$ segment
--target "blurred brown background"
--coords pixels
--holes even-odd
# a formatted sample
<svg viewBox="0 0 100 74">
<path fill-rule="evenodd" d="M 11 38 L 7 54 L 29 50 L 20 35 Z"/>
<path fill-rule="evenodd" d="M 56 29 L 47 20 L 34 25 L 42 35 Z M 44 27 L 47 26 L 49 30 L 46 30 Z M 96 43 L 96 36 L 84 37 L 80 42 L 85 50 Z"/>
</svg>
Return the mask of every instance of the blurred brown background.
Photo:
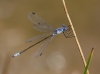
<svg viewBox="0 0 100 74">
<path fill-rule="evenodd" d="M 36 51 L 41 44 L 39 44 L 30 49 L 30 50 L 15 58 L 12 58 L 12 55 L 26 48 L 36 42 L 37 41 L 35 41 L 31 43 L 25 43 L 25 41 L 37 35 L 44 34 L 44 33 L 38 31 L 33 28 L 33 23 L 29 20 L 27 16 L 28 14 L 29 13 L 33 11 L 50 24 L 55 28 L 61 27 L 63 23 L 64 24 L 69 25 L 69 23 L 66 17 L 63 7 L 62 1 L 60 0 L 0 0 L 0 74 L 48 74 L 83 74 L 84 68 L 84 66 L 76 43 L 74 38 L 72 38 L 66 39 L 62 34 L 55 36 L 55 37 L 49 45 L 41 57 L 37 58 L 33 58 Z M 76 0 L 65 0 L 71 18 L 78 37 L 86 59 L 87 60 L 92 47 L 95 47 L 95 51 L 89 68 L 90 74 L 100 74 L 100 61 L 99 57 L 100 45 L 100 34 L 99 36 L 100 28 L 100 0 L 95 0 L 91 1 L 87 0 L 88 1 Z"/>
</svg>

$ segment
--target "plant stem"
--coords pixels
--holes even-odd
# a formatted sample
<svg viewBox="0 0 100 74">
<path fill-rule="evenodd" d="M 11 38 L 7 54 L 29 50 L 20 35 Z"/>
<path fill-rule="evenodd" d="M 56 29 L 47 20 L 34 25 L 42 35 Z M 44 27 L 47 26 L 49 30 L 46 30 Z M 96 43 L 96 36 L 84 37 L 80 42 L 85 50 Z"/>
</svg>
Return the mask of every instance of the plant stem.
<svg viewBox="0 0 100 74">
<path fill-rule="evenodd" d="M 93 54 L 94 48 L 94 46 L 91 50 L 90 55 L 87 62 L 87 66 L 85 67 L 84 74 L 87 74 L 87 71 L 89 67 Z"/>
<path fill-rule="evenodd" d="M 79 42 L 75 31 L 72 23 L 69 15 L 68 12 L 65 2 L 65 0 L 62 0 L 65 12 L 66 15 L 69 21 L 71 27 L 74 35 L 75 37 L 76 42 L 80 53 L 84 66 L 86 67 L 86 63 L 85 58 L 83 53 Z M 88 73 L 89 74 L 89 71 L 87 71 Z"/>
</svg>

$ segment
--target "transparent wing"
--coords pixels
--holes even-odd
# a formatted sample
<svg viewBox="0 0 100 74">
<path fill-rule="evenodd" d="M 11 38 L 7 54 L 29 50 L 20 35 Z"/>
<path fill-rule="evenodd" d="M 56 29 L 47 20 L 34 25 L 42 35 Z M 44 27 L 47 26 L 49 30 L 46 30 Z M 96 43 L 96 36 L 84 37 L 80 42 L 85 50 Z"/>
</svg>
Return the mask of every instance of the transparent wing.
<svg viewBox="0 0 100 74">
<path fill-rule="evenodd" d="M 26 41 L 26 43 L 35 41 L 35 40 L 46 37 L 53 34 L 55 32 L 49 32 L 51 33 L 39 35 L 32 38 Z"/>
<path fill-rule="evenodd" d="M 39 35 L 32 38 L 26 41 L 26 43 L 30 42 L 34 42 L 33 41 L 44 37 L 48 35 L 46 34 L 41 34 L 43 35 Z"/>
<path fill-rule="evenodd" d="M 33 12 L 32 12 L 28 14 L 28 17 L 30 20 L 31 21 L 34 23 L 34 26 L 33 26 L 36 30 L 44 32 L 53 31 L 54 31 L 54 28 L 50 25 L 47 23 L 41 18 L 36 14 Z"/>
<path fill-rule="evenodd" d="M 53 35 L 52 37 L 51 37 L 42 44 L 37 51 L 35 55 L 35 59 L 36 58 L 42 55 L 43 52 L 51 41 L 54 37 Z"/>
</svg>

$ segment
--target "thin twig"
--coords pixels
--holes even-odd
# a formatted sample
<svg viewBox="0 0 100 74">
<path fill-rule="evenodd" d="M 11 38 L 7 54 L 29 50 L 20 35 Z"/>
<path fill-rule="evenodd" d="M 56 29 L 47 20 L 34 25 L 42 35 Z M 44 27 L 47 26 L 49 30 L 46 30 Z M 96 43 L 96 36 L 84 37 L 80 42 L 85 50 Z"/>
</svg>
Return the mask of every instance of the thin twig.
<svg viewBox="0 0 100 74">
<path fill-rule="evenodd" d="M 81 57 L 85 67 L 86 67 L 86 63 L 85 58 L 83 53 L 79 42 L 75 31 L 72 23 L 70 17 L 68 13 L 68 11 L 66 7 L 65 1 L 63 0 L 62 0 L 65 12 L 68 19 L 71 27 L 74 35 L 75 37 L 76 42 L 79 49 L 79 51 L 81 55 Z M 88 73 L 89 74 L 89 70 Z"/>
</svg>

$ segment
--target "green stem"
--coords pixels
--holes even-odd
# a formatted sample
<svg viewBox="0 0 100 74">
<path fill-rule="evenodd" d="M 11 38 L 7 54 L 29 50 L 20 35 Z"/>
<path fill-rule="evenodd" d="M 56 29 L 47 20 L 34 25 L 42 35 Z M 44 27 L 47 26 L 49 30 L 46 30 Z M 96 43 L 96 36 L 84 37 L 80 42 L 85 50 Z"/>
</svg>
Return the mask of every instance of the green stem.
<svg viewBox="0 0 100 74">
<path fill-rule="evenodd" d="M 93 47 L 90 53 L 90 56 L 89 56 L 87 64 L 85 68 L 84 74 L 87 74 L 87 71 L 89 67 L 93 54 L 94 47 Z"/>
</svg>

